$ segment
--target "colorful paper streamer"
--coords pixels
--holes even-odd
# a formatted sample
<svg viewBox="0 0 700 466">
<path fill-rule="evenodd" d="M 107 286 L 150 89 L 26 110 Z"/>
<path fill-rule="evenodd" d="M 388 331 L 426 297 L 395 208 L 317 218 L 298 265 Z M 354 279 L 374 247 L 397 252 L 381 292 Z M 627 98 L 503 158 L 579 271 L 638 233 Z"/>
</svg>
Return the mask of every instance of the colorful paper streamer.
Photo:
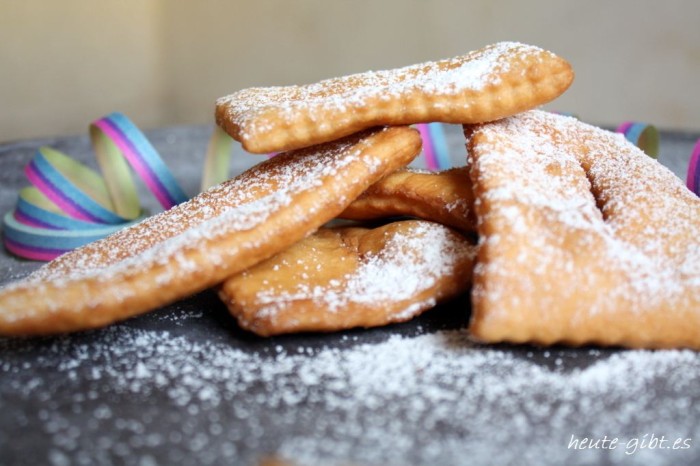
<svg viewBox="0 0 700 466">
<path fill-rule="evenodd" d="M 700 197 L 700 139 L 698 139 L 691 153 L 686 179 L 686 187 Z"/>
<path fill-rule="evenodd" d="M 75 248 L 106 236 L 143 219 L 146 214 L 141 207 L 131 170 L 141 179 L 165 210 L 188 199 L 186 195 L 156 150 L 144 135 L 127 117 L 120 113 L 112 113 L 90 124 L 90 137 L 101 174 L 66 155 L 48 147 L 40 147 L 24 171 L 32 186 L 20 190 L 15 208 L 3 217 L 4 244 L 11 253 L 28 259 L 46 261 Z M 230 156 L 231 138 L 222 136 L 222 132 L 215 132 L 210 142 L 203 183 L 210 185 L 223 181 Z"/>
<path fill-rule="evenodd" d="M 423 152 L 426 168 L 433 171 L 444 170 L 452 166 L 447 142 L 444 131 L 444 125 L 441 123 L 434 122 L 432 123 L 425 123 L 417 124 L 416 127 L 420 133 L 423 144 Z"/>
<path fill-rule="evenodd" d="M 660 139 L 658 131 L 655 126 L 641 122 L 628 121 L 621 124 L 617 127 L 616 132 L 624 134 L 627 139 L 638 147 L 651 157 L 655 159 L 658 157 L 659 151 Z"/>
</svg>

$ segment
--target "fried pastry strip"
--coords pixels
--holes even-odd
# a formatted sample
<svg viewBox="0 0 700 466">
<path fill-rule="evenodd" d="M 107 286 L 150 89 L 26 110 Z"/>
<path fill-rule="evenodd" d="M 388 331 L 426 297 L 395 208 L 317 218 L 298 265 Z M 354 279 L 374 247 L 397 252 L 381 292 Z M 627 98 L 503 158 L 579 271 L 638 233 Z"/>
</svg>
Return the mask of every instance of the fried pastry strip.
<svg viewBox="0 0 700 466">
<path fill-rule="evenodd" d="M 421 142 L 417 131 L 406 127 L 392 127 L 358 134 L 336 142 L 303 150 L 286 153 L 257 165 L 239 176 L 201 194 L 191 200 L 104 239 L 72 251 L 47 264 L 24 280 L 11 284 L 0 291 L 0 335 L 59 333 L 98 327 L 147 311 L 217 284 L 226 278 L 288 247 L 334 217 L 365 189 L 385 175 L 410 162 L 420 152 Z"/>
<path fill-rule="evenodd" d="M 473 123 L 490 121 L 534 108 L 552 100 L 564 92 L 573 80 L 573 70 L 568 62 L 552 53 L 533 46 L 504 41 L 455 58 L 423 63 L 392 70 L 359 73 L 301 86 L 248 88 L 218 99 L 216 105 L 216 122 L 248 151 L 255 153 L 266 153 L 299 148 L 333 140 L 376 125 L 400 125 L 424 122 Z"/>
</svg>

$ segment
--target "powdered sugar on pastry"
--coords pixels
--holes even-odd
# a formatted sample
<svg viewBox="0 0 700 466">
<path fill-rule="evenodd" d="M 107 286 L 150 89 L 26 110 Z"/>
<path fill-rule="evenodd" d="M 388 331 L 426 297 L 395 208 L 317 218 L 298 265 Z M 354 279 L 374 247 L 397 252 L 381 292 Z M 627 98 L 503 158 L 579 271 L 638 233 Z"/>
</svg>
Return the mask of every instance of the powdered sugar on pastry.
<svg viewBox="0 0 700 466">
<path fill-rule="evenodd" d="M 338 138 L 372 126 L 391 124 L 410 124 L 429 121 L 452 123 L 473 123 L 493 120 L 538 106 L 555 98 L 567 89 L 574 77 L 569 63 L 552 53 L 533 46 L 509 42 L 501 42 L 456 58 L 418 64 L 392 70 L 366 72 L 322 81 L 310 85 L 246 89 L 217 100 L 216 122 L 250 152 L 263 153 L 302 147 Z"/>
<path fill-rule="evenodd" d="M 304 237 L 344 209 L 348 203 L 379 178 L 412 160 L 420 149 L 420 138 L 416 131 L 405 127 L 397 127 L 360 134 L 335 143 L 281 155 L 254 167 L 241 175 L 178 206 L 104 239 L 57 258 L 27 278 L 0 291 L 0 334 L 51 333 L 96 327 L 143 312 L 219 283 L 228 276 L 264 259 Z"/>
<path fill-rule="evenodd" d="M 253 268 L 229 279 L 222 286 L 220 294 L 241 326 L 262 335 L 314 330 L 327 331 L 358 327 L 369 327 L 407 320 L 437 303 L 467 290 L 470 285 L 475 249 L 469 241 L 448 228 L 436 223 L 412 220 L 393 223 L 374 229 L 353 227 L 322 230 Z"/>
<path fill-rule="evenodd" d="M 645 347 L 700 347 L 700 222 L 700 200 L 684 187 L 680 179 L 620 136 L 582 123 L 572 118 L 535 111 L 501 121 L 467 129 L 480 238 L 479 255 L 474 280 L 472 333 L 484 341 L 595 343 Z"/>
</svg>

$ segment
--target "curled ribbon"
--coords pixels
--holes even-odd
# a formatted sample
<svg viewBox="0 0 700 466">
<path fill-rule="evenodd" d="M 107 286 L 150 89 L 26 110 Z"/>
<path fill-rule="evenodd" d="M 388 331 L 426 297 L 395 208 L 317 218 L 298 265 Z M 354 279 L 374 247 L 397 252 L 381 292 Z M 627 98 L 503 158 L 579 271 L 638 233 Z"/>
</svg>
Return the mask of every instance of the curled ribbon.
<svg viewBox="0 0 700 466">
<path fill-rule="evenodd" d="M 139 176 L 165 210 L 188 199 L 186 195 L 156 150 L 144 135 L 127 117 L 120 113 L 113 113 L 90 124 L 90 138 L 102 175 L 83 164 L 56 150 L 46 147 L 40 147 L 24 171 L 32 186 L 20 190 L 16 207 L 3 217 L 5 247 L 12 253 L 28 259 L 46 261 L 75 248 L 101 238 L 143 219 L 147 215 L 141 207 L 131 170 Z M 210 140 L 202 186 L 206 188 L 225 179 L 230 155 L 231 140 L 218 128 Z"/>
</svg>

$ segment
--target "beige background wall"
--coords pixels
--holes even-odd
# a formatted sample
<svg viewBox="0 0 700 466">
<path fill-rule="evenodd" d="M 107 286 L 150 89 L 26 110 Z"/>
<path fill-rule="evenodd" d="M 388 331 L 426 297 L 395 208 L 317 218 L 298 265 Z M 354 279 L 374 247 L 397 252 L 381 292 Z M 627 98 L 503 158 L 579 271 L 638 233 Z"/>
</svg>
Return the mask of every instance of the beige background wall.
<svg viewBox="0 0 700 466">
<path fill-rule="evenodd" d="M 0 141 L 59 134 L 84 134 L 90 121 L 113 110 L 123 111 L 144 128 L 193 123 L 212 123 L 214 98 L 248 86 L 302 83 L 353 72 L 397 66 L 460 54 L 498 40 L 518 40 L 550 49 L 571 60 L 577 75 L 573 87 L 549 108 L 577 113 L 584 120 L 609 125 L 628 119 L 646 120 L 659 126 L 700 130 L 700 3 L 694 0 L 661 2 L 646 0 L 592 1 L 442 0 L 238 0 L 231 1 L 105 0 L 0 0 Z"/>
</svg>

